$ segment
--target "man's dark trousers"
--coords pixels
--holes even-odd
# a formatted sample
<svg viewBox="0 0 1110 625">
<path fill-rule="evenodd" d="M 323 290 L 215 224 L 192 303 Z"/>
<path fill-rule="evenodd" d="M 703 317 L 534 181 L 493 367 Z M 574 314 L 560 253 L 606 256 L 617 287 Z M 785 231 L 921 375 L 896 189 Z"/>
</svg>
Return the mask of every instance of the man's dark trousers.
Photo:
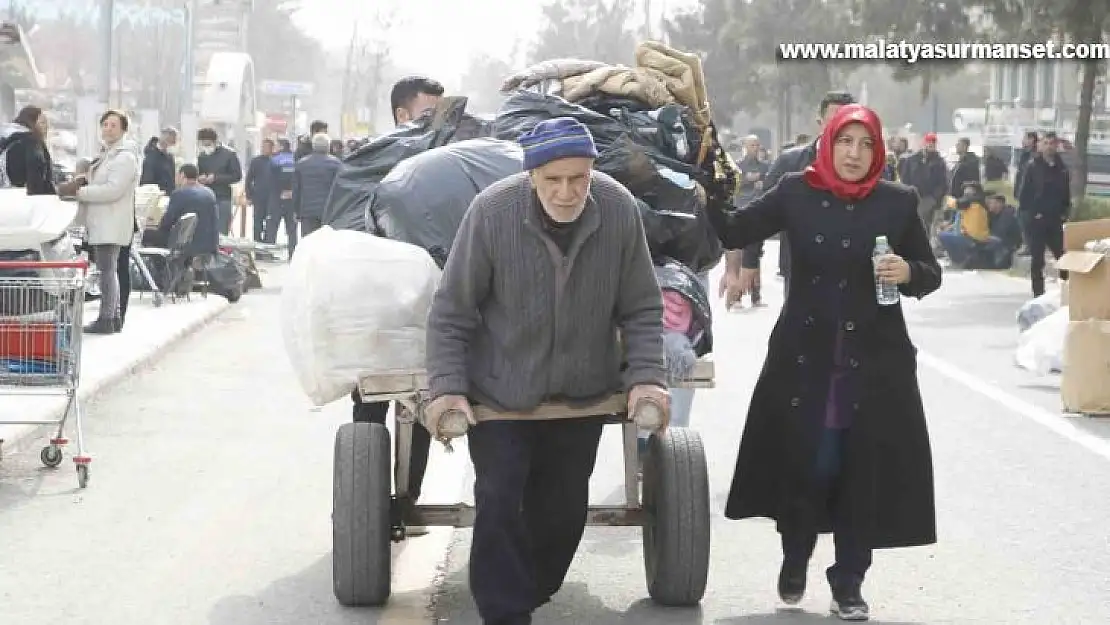
<svg viewBox="0 0 1110 625">
<path fill-rule="evenodd" d="M 428 431 L 421 424 L 414 424 L 409 469 L 409 478 L 408 493 L 410 498 L 409 503 L 415 504 L 419 497 L 429 457 L 431 437 Z M 388 413 L 390 402 L 361 402 L 357 389 L 352 392 L 351 396 L 353 403 L 353 421 L 357 423 L 377 423 L 386 426 L 386 418 Z M 400 409 L 399 404 L 396 409 Z"/>
<path fill-rule="evenodd" d="M 1044 275 L 1046 250 L 1051 251 L 1055 258 L 1059 259 L 1064 253 L 1063 233 L 1063 221 L 1059 215 L 1026 213 L 1022 215 L 1028 250 L 1030 254 L 1030 274 L 1033 296 L 1038 297 L 1045 293 L 1045 279 Z M 1066 279 L 1066 272 L 1061 272 L 1061 278 Z"/>
<path fill-rule="evenodd" d="M 528 624 L 531 613 L 560 589 L 584 533 L 589 499 L 589 480 L 594 467 L 603 426 L 602 419 L 589 418 L 546 421 L 486 421 L 470 429 L 467 441 L 475 471 L 476 516 L 473 529 L 469 582 L 480 615 L 487 625 L 497 623 Z"/>
<path fill-rule="evenodd" d="M 276 244 L 280 224 L 284 222 L 287 238 L 288 253 L 291 258 L 298 241 L 298 222 L 294 213 L 292 200 L 283 200 L 279 199 L 270 203 L 271 211 L 266 225 L 264 242 L 270 244 Z"/>
<path fill-rule="evenodd" d="M 268 216 L 268 200 L 257 200 L 253 202 L 253 234 L 255 242 L 265 242 L 265 234 Z"/>
<path fill-rule="evenodd" d="M 322 219 L 317 217 L 300 217 L 301 238 L 309 236 L 308 235 L 322 227 Z"/>
</svg>

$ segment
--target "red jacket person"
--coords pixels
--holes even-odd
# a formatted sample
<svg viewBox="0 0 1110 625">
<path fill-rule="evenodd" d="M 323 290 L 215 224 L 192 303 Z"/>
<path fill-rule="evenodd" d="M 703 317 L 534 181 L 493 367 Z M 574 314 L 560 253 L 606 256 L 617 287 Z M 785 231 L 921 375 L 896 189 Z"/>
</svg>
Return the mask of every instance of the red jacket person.
<svg viewBox="0 0 1110 625">
<path fill-rule="evenodd" d="M 628 389 L 630 405 L 644 396 L 666 402 L 661 296 L 635 200 L 625 188 L 605 174 L 591 170 L 598 151 L 587 128 L 571 118 L 546 120 L 521 139 L 526 171 L 492 185 L 476 197 L 461 223 L 430 312 L 427 337 L 427 367 L 431 395 L 440 405 L 470 413 L 470 400 L 499 410 L 528 411 L 549 400 L 588 401 Z M 476 514 L 470 564 L 470 587 L 485 625 L 523 625 L 561 586 L 583 534 L 587 516 L 589 478 L 594 466 L 603 424 L 600 417 L 543 421 L 494 421 L 479 423 L 469 431 L 469 450 L 475 469 Z M 623 371 L 619 329 L 627 364 Z"/>
</svg>

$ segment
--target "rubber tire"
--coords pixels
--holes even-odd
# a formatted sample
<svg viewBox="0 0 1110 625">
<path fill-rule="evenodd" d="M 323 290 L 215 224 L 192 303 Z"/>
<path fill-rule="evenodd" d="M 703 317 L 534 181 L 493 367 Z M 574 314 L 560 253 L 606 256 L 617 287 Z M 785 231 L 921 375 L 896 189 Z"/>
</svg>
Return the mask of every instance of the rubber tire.
<svg viewBox="0 0 1110 625">
<path fill-rule="evenodd" d="M 648 442 L 648 453 L 644 463 L 643 502 L 649 518 L 643 529 L 644 562 L 649 595 L 655 603 L 663 606 L 686 607 L 698 605 L 705 594 L 709 566 L 710 540 L 710 498 L 706 456 L 700 436 L 692 429 L 676 427 L 651 436 Z"/>
<path fill-rule="evenodd" d="M 333 484 L 333 591 L 338 602 L 345 606 L 383 606 L 391 594 L 391 449 L 390 434 L 384 425 L 373 423 L 348 423 L 341 426 L 336 434 Z"/>
</svg>

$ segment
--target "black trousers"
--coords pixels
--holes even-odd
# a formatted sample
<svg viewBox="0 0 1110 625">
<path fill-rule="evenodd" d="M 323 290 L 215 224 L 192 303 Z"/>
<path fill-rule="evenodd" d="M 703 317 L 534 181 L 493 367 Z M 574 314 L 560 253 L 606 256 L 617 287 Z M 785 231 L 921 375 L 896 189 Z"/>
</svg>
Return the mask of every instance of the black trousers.
<svg viewBox="0 0 1110 625">
<path fill-rule="evenodd" d="M 835 563 L 827 569 L 826 574 L 830 585 L 836 588 L 859 588 L 872 563 L 872 550 L 860 543 L 851 527 L 837 515 L 839 492 L 841 488 L 840 469 L 846 430 L 826 429 L 823 433 L 816 464 L 815 496 L 817 503 L 826 505 L 833 519 L 835 552 Z M 784 563 L 791 568 L 804 568 L 812 556 L 817 540 L 817 533 L 794 531 L 781 527 Z"/>
<path fill-rule="evenodd" d="M 1044 275 L 1046 250 L 1051 252 L 1057 260 L 1064 254 L 1063 229 L 1063 222 L 1059 216 L 1047 215 L 1042 215 L 1038 218 L 1036 214 L 1029 213 L 1022 216 L 1027 246 L 1030 256 L 1030 276 L 1033 295 L 1037 297 L 1045 293 L 1045 279 Z M 1066 272 L 1061 272 L 1061 278 L 1066 280 Z"/>
<path fill-rule="evenodd" d="M 317 217 L 301 217 L 299 221 L 301 230 L 300 233 L 302 238 L 307 236 L 322 227 L 322 219 Z"/>
<path fill-rule="evenodd" d="M 125 321 L 131 289 L 130 256 L 132 247 L 129 245 L 121 248 L 117 258 L 117 275 L 118 279 L 120 296 L 119 305 L 119 311 L 121 324 Z"/>
<path fill-rule="evenodd" d="M 408 491 L 410 504 L 415 504 L 420 495 L 423 480 L 426 470 L 430 449 L 431 436 L 423 426 L 416 424 L 413 428 L 413 434 L 411 448 Z M 388 413 L 390 402 L 362 402 L 356 389 L 351 395 L 353 403 L 353 422 L 375 423 L 386 425 L 385 421 Z"/>
<path fill-rule="evenodd" d="M 531 613 L 560 589 L 583 535 L 587 517 L 589 482 L 594 467 L 604 422 L 597 418 L 545 421 L 487 421 L 472 428 L 468 436 L 470 454 L 474 466 L 476 514 L 470 560 L 469 584 L 480 615 L 487 625 L 503 623 L 528 623 Z"/>
<path fill-rule="evenodd" d="M 253 237 L 256 242 L 264 242 L 268 215 L 268 202 L 265 200 L 257 200 L 253 202 Z"/>
<path fill-rule="evenodd" d="M 264 243 L 276 244 L 280 224 L 284 222 L 287 239 L 288 255 L 292 256 L 298 241 L 298 223 L 293 208 L 292 200 L 277 200 L 269 203 L 269 211 L 265 229 Z"/>
</svg>

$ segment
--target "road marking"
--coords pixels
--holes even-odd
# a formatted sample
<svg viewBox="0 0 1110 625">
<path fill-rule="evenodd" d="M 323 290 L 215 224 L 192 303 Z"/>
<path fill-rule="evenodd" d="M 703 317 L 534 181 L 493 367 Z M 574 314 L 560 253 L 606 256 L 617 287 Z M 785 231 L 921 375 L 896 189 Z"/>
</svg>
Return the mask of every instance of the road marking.
<svg viewBox="0 0 1110 625">
<path fill-rule="evenodd" d="M 948 379 L 959 384 L 1052 431 L 1065 439 L 1077 444 L 1109 461 L 1110 459 L 1110 442 L 1077 427 L 1061 415 L 1044 409 L 999 388 L 995 385 L 964 370 L 942 359 L 919 350 L 917 356 L 918 361 Z"/>
</svg>

